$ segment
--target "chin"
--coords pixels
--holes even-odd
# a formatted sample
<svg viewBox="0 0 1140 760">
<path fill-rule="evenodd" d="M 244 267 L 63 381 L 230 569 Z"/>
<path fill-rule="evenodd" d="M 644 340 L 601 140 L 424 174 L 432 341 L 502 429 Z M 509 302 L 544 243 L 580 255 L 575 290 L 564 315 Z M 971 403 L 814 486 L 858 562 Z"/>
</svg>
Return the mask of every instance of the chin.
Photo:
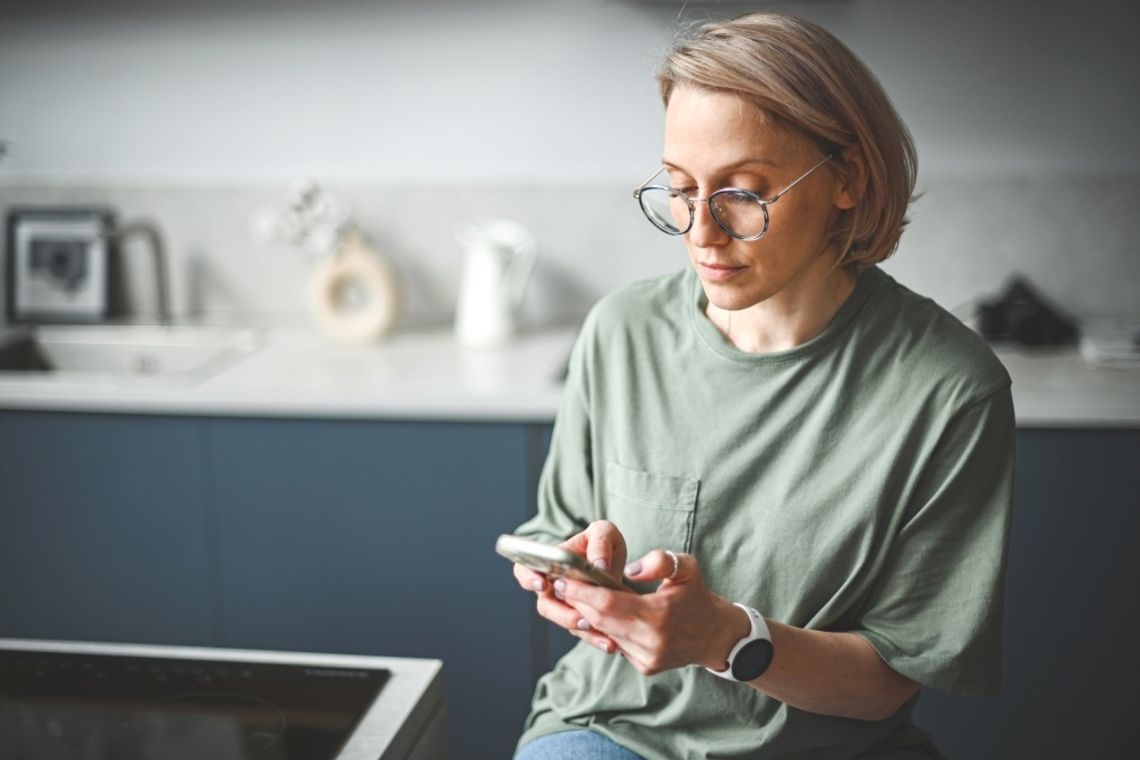
<svg viewBox="0 0 1140 760">
<path fill-rule="evenodd" d="M 734 311 L 743 310 L 760 303 L 774 295 L 775 291 L 766 288 L 748 287 L 743 287 L 729 283 L 721 283 L 709 282 L 702 279 L 701 282 L 707 301 L 721 310 Z"/>
</svg>

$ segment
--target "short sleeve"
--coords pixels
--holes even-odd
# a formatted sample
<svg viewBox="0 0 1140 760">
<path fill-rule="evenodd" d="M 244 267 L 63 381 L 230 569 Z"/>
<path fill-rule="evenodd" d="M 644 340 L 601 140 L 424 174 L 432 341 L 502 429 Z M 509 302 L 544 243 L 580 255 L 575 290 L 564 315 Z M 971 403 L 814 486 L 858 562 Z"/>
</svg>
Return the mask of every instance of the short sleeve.
<svg viewBox="0 0 1140 760">
<path fill-rule="evenodd" d="M 907 505 L 906 518 L 892 545 L 882 573 L 853 632 L 865 638 L 893 669 L 921 684 L 966 695 L 995 695 L 1000 691 L 1003 590 L 1011 511 L 1015 427 L 1012 400 L 1008 386 L 962 409 L 950 421 L 921 474 L 912 504 Z"/>
<path fill-rule="evenodd" d="M 584 529 L 589 523 L 594 510 L 591 435 L 586 360 L 587 346 L 590 339 L 592 320 L 587 320 L 571 354 L 563 396 L 555 421 L 548 453 L 539 479 L 537 499 L 537 514 L 514 531 L 516 535 L 550 543 L 559 543 Z"/>
</svg>

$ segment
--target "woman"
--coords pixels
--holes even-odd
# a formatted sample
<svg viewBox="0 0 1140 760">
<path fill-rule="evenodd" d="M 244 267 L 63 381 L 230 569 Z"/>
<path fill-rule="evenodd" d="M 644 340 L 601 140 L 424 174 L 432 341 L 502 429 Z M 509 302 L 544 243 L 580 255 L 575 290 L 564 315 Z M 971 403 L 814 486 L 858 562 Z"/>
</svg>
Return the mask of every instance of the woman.
<svg viewBox="0 0 1140 760">
<path fill-rule="evenodd" d="M 1013 417 L 1008 375 L 983 342 L 939 307 L 901 286 L 876 266 L 896 249 L 914 187 L 916 160 L 909 135 L 877 81 L 844 45 L 814 24 L 781 15 L 755 14 L 705 27 L 670 53 L 659 79 L 666 108 L 663 170 L 635 193 L 653 225 L 685 241 L 692 268 L 626 288 L 601 300 L 583 325 L 540 485 L 538 513 L 517 534 L 566 546 L 643 593 L 616 591 L 514 568 L 519 585 L 537 593 L 537 612 L 583 640 L 538 685 L 517 757 L 759 758 L 939 757 L 909 716 L 922 685 L 973 695 L 995 693 L 1000 681 L 1000 617 L 1011 495 Z"/>
</svg>

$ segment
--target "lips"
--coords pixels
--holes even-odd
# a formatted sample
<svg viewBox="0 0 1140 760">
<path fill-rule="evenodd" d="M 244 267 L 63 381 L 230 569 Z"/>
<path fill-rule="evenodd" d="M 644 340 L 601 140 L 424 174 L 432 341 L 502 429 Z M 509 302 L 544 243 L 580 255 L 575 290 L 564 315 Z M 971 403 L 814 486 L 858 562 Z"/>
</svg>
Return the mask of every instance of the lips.
<svg viewBox="0 0 1140 760">
<path fill-rule="evenodd" d="M 698 265 L 701 273 L 705 280 L 722 281 L 730 279 L 747 268 L 743 266 L 736 266 L 712 262 L 699 262 Z"/>
</svg>

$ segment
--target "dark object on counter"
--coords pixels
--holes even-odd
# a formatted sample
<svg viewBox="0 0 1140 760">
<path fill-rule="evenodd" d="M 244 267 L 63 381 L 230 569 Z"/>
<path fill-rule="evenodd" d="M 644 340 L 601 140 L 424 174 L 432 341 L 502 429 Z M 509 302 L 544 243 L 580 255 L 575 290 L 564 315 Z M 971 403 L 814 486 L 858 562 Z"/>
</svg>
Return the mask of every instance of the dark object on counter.
<svg viewBox="0 0 1140 760">
<path fill-rule="evenodd" d="M 13 323 L 36 324 L 53 323 L 74 324 L 106 322 L 124 316 L 128 311 L 123 254 L 125 240 L 137 237 L 145 238 L 152 258 L 157 322 L 170 325 L 167 266 L 164 242 L 156 226 L 147 222 L 118 223 L 113 211 L 106 207 L 44 207 L 11 209 L 7 214 L 5 246 L 7 293 L 7 319 Z"/>
<path fill-rule="evenodd" d="M 112 211 L 103 207 L 55 207 L 51 208 L 21 208 L 8 211 L 6 227 L 6 249 L 7 317 L 12 322 L 38 323 L 47 322 L 85 323 L 106 321 L 111 315 L 111 254 L 106 235 L 114 223 Z"/>
<path fill-rule="evenodd" d="M 1075 342 L 1078 333 L 1075 321 L 1034 289 L 1024 278 L 1015 276 L 1010 282 L 1004 294 L 995 299 L 981 302 L 978 311 L 980 333 L 989 341 L 1010 341 L 1022 345 L 1036 347 L 1065 345 Z"/>
</svg>

